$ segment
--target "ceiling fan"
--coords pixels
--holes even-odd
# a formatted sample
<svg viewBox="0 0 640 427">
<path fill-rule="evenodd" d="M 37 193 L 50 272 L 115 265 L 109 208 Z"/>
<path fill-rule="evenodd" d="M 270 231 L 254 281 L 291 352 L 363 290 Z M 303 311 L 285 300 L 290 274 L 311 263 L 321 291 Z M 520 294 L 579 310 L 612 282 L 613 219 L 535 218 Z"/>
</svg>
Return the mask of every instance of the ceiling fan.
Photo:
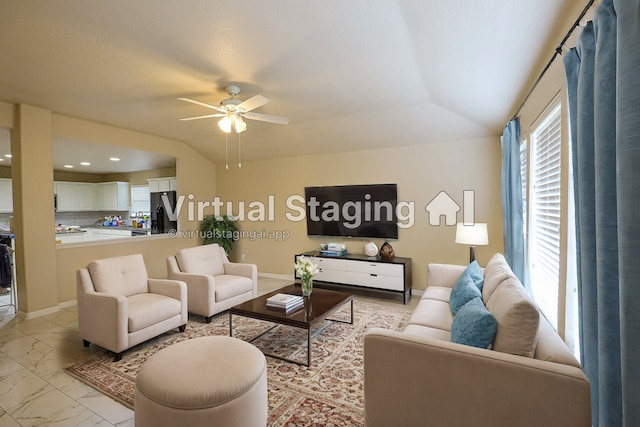
<svg viewBox="0 0 640 427">
<path fill-rule="evenodd" d="M 244 101 L 239 100 L 234 97 L 240 93 L 240 88 L 234 85 L 230 85 L 223 88 L 231 97 L 220 102 L 220 107 L 188 98 L 178 98 L 178 99 L 215 110 L 219 113 L 178 119 L 184 121 L 218 117 L 223 117 L 217 124 L 224 133 L 230 133 L 233 129 L 236 133 L 240 133 L 246 130 L 247 126 L 243 119 L 255 120 L 284 125 L 289 124 L 289 118 L 285 117 L 258 113 L 254 113 L 253 110 L 262 106 L 271 101 L 264 96 L 258 95 L 252 97 Z"/>
</svg>

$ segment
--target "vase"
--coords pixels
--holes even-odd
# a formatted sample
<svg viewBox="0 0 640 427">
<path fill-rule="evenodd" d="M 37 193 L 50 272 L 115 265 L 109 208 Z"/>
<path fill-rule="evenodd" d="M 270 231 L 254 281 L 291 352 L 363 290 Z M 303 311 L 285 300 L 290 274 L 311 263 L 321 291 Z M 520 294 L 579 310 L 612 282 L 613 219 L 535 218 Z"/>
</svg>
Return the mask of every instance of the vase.
<svg viewBox="0 0 640 427">
<path fill-rule="evenodd" d="M 313 284 L 313 278 L 309 277 L 310 278 L 302 278 L 301 283 L 302 292 L 303 296 L 310 296 L 312 292 Z"/>
</svg>

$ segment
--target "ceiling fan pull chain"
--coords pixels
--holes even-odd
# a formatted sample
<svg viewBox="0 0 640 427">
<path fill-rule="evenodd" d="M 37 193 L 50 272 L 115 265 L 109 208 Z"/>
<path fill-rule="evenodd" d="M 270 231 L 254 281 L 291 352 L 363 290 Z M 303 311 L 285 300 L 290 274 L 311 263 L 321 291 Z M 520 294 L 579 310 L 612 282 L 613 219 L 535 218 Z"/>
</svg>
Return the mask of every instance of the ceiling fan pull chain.
<svg viewBox="0 0 640 427">
<path fill-rule="evenodd" d="M 227 171 L 229 169 L 228 160 L 228 133 L 225 133 L 225 145 L 226 163 L 226 167 Z"/>
<path fill-rule="evenodd" d="M 241 161 L 241 137 L 239 132 L 238 134 L 238 148 L 239 168 L 243 167 L 242 166 Z"/>
</svg>

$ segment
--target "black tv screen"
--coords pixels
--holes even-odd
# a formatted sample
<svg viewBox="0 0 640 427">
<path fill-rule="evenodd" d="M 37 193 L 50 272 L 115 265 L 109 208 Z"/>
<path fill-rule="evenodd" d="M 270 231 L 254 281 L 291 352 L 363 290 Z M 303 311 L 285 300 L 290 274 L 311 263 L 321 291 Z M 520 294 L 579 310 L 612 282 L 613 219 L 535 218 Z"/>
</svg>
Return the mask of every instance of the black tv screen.
<svg viewBox="0 0 640 427">
<path fill-rule="evenodd" d="M 310 187 L 305 187 L 306 219 L 308 235 L 398 239 L 398 231 L 396 210 L 397 202 L 397 184 L 374 184 L 372 185 L 357 185 Z"/>
</svg>

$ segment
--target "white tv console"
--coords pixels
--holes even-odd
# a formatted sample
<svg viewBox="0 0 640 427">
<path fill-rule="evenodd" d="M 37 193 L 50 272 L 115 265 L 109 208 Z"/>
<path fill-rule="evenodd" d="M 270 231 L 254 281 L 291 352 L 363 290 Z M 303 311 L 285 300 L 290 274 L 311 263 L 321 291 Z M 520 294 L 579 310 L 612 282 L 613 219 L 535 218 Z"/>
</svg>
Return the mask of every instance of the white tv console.
<svg viewBox="0 0 640 427">
<path fill-rule="evenodd" d="M 344 256 L 337 257 L 321 255 L 317 250 L 295 255 L 296 261 L 299 256 L 314 257 L 321 271 L 314 278 L 314 286 L 325 287 L 338 287 L 342 289 L 348 287 L 353 290 L 362 290 L 371 293 L 395 294 L 401 296 L 404 304 L 408 302 L 411 295 L 412 278 L 411 273 L 411 258 L 396 257 L 392 258 L 383 258 L 379 256 L 369 257 L 363 254 L 348 254 Z M 296 273 L 296 279 L 300 279 Z"/>
</svg>

